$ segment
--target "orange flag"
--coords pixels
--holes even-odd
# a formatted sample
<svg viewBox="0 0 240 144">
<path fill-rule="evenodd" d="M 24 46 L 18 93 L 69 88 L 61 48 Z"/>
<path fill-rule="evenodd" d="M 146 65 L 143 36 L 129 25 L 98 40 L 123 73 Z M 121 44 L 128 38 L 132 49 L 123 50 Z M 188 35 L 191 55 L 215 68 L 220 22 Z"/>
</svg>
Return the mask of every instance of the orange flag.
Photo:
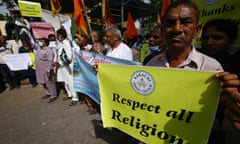
<svg viewBox="0 0 240 144">
<path fill-rule="evenodd" d="M 88 35 L 88 31 L 86 25 L 83 14 L 83 5 L 82 0 L 74 0 L 74 17 L 77 27 L 83 31 L 86 35 Z"/>
<path fill-rule="evenodd" d="M 164 16 L 167 9 L 171 4 L 171 0 L 164 0 L 163 2 L 161 11 L 160 16 L 161 21 L 162 21 Z"/>
<path fill-rule="evenodd" d="M 110 11 L 108 4 L 108 0 L 102 0 L 102 12 L 103 26 L 105 27 L 116 23 Z"/>
<path fill-rule="evenodd" d="M 128 18 L 126 32 L 126 37 L 130 39 L 134 37 L 134 36 L 138 36 L 138 33 L 136 28 L 134 22 L 133 18 L 130 12 L 128 12 Z"/>
<path fill-rule="evenodd" d="M 53 17 L 54 16 L 56 16 L 56 14 L 60 12 L 61 8 L 61 4 L 60 4 L 59 0 L 50 0 L 51 8 Z"/>
</svg>

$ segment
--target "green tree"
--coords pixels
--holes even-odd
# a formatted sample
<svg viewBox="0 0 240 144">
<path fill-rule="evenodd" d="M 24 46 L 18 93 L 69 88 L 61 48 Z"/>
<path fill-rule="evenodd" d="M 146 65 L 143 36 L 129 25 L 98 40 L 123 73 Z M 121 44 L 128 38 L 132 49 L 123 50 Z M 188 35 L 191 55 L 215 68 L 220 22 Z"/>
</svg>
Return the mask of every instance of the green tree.
<svg viewBox="0 0 240 144">
<path fill-rule="evenodd" d="M 141 17 L 139 17 L 139 20 L 142 26 L 143 27 L 147 29 L 150 29 L 156 24 L 158 15 L 160 14 L 160 11 L 162 6 L 163 0 L 151 0 L 149 5 L 149 9 L 146 11 L 143 12 L 146 14 Z"/>
</svg>

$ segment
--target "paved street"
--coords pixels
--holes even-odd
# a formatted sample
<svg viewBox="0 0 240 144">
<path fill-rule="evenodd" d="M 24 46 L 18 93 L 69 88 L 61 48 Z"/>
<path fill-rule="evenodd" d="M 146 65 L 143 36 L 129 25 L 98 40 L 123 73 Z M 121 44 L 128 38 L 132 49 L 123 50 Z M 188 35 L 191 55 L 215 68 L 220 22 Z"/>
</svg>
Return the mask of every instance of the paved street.
<svg viewBox="0 0 240 144">
<path fill-rule="evenodd" d="M 54 102 L 49 104 L 47 100 L 42 100 L 41 97 L 45 94 L 42 88 L 39 84 L 36 88 L 32 88 L 29 84 L 23 84 L 20 89 L 15 89 L 11 91 L 7 90 L 0 94 L 0 144 L 116 144 L 117 132 L 111 131 L 107 129 L 103 129 L 99 120 L 101 119 L 99 114 L 91 115 L 88 114 L 86 104 L 82 104 L 78 103 L 77 105 L 72 107 L 68 106 L 71 101 L 62 101 L 63 94 Z"/>
</svg>

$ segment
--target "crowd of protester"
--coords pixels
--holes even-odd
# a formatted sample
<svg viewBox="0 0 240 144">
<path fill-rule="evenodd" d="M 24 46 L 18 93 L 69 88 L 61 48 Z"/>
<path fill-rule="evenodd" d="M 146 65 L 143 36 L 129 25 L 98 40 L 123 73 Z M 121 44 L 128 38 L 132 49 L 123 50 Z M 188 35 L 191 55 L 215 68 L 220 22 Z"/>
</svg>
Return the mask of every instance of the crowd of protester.
<svg viewBox="0 0 240 144">
<path fill-rule="evenodd" d="M 233 43 L 236 39 L 238 31 L 238 26 L 232 20 L 226 19 L 219 19 L 211 20 L 204 25 L 202 35 L 202 47 L 198 50 L 191 44 L 194 38 L 200 33 L 199 18 L 198 10 L 194 3 L 187 1 L 173 4 L 168 10 L 161 25 L 156 25 L 148 34 L 130 39 L 123 38 L 123 33 L 115 24 L 105 28 L 102 38 L 99 31 L 95 30 L 88 35 L 80 34 L 75 35 L 72 41 L 68 38 L 66 29 L 62 28 L 56 30 L 56 33 L 49 34 L 48 37 L 37 39 L 32 44 L 21 39 L 21 35 L 17 33 L 23 28 L 30 30 L 28 23 L 22 16 L 11 15 L 6 25 L 7 35 L 0 34 L 0 90 L 1 92 L 8 88 L 12 90 L 21 86 L 21 77 L 19 77 L 19 73 L 28 79 L 33 88 L 40 84 L 43 88 L 46 94 L 41 99 L 49 99 L 48 103 L 53 103 L 60 95 L 62 89 L 64 95 L 62 99 L 64 101 L 71 100 L 68 106 L 74 106 L 78 103 L 85 104 L 89 107 L 88 114 L 96 114 L 99 110 L 99 106 L 89 97 L 85 94 L 74 91 L 73 82 L 73 56 L 72 49 L 92 52 L 111 57 L 133 61 L 141 62 L 146 66 L 151 66 L 170 67 L 188 69 L 195 69 L 203 71 L 209 70 L 214 71 L 228 71 L 219 73 L 217 77 L 221 80 L 222 86 L 222 90 L 225 95 L 222 94 L 221 97 L 215 124 L 210 138 L 209 143 L 222 143 L 226 142 L 225 135 L 229 126 L 225 126 L 229 123 L 240 132 L 240 107 L 239 80 L 236 75 L 240 76 L 240 51 L 232 50 Z M 32 54 L 32 63 L 27 70 L 19 72 L 10 70 L 3 59 L 4 55 L 13 53 L 11 44 L 6 41 L 12 39 L 22 42 L 18 49 L 18 53 L 28 53 Z M 129 136 L 123 135 L 121 143 Z M 15 24 L 11 21 L 17 21 L 21 24 Z M 147 49 L 144 55 L 142 49 Z M 183 16 L 181 11 L 185 11 Z"/>
</svg>

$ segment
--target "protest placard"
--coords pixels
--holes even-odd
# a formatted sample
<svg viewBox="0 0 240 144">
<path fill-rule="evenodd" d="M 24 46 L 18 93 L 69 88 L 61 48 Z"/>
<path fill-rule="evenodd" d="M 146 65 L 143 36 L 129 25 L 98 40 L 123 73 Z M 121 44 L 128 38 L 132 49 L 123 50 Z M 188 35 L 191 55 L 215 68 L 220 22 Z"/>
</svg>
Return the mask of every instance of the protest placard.
<svg viewBox="0 0 240 144">
<path fill-rule="evenodd" d="M 42 17 L 42 12 L 40 3 L 35 2 L 25 1 L 19 0 L 18 2 L 19 8 L 21 12 L 22 17 L 23 16 L 34 17 Z"/>
<path fill-rule="evenodd" d="M 29 53 L 22 53 L 20 54 L 10 54 L 4 55 L 4 60 L 5 62 L 8 66 L 10 70 L 14 71 L 23 70 L 27 70 L 29 65 L 32 65 L 32 62 L 30 58 Z"/>
<path fill-rule="evenodd" d="M 202 1 L 196 0 L 192 0 L 198 5 L 200 13 L 200 22 L 202 26 L 209 20 L 214 19 L 231 19 L 237 23 L 239 28 L 240 28 L 240 20 L 239 16 L 240 8 L 240 1 L 236 0 L 200 0 Z M 201 34 L 200 34 L 197 39 L 193 42 L 194 46 L 199 47 L 201 47 Z M 234 47 L 240 47 L 240 32 L 239 30 L 237 38 L 234 44 Z"/>
<path fill-rule="evenodd" d="M 172 69 L 137 66 L 126 66 L 99 64 L 98 77 L 100 90 L 102 118 L 104 127 L 114 127 L 146 143 L 153 144 L 203 144 L 207 143 L 208 138 L 213 124 L 220 92 L 220 85 L 218 81 L 215 77 L 215 72 L 207 72 L 187 70 Z"/>
</svg>

